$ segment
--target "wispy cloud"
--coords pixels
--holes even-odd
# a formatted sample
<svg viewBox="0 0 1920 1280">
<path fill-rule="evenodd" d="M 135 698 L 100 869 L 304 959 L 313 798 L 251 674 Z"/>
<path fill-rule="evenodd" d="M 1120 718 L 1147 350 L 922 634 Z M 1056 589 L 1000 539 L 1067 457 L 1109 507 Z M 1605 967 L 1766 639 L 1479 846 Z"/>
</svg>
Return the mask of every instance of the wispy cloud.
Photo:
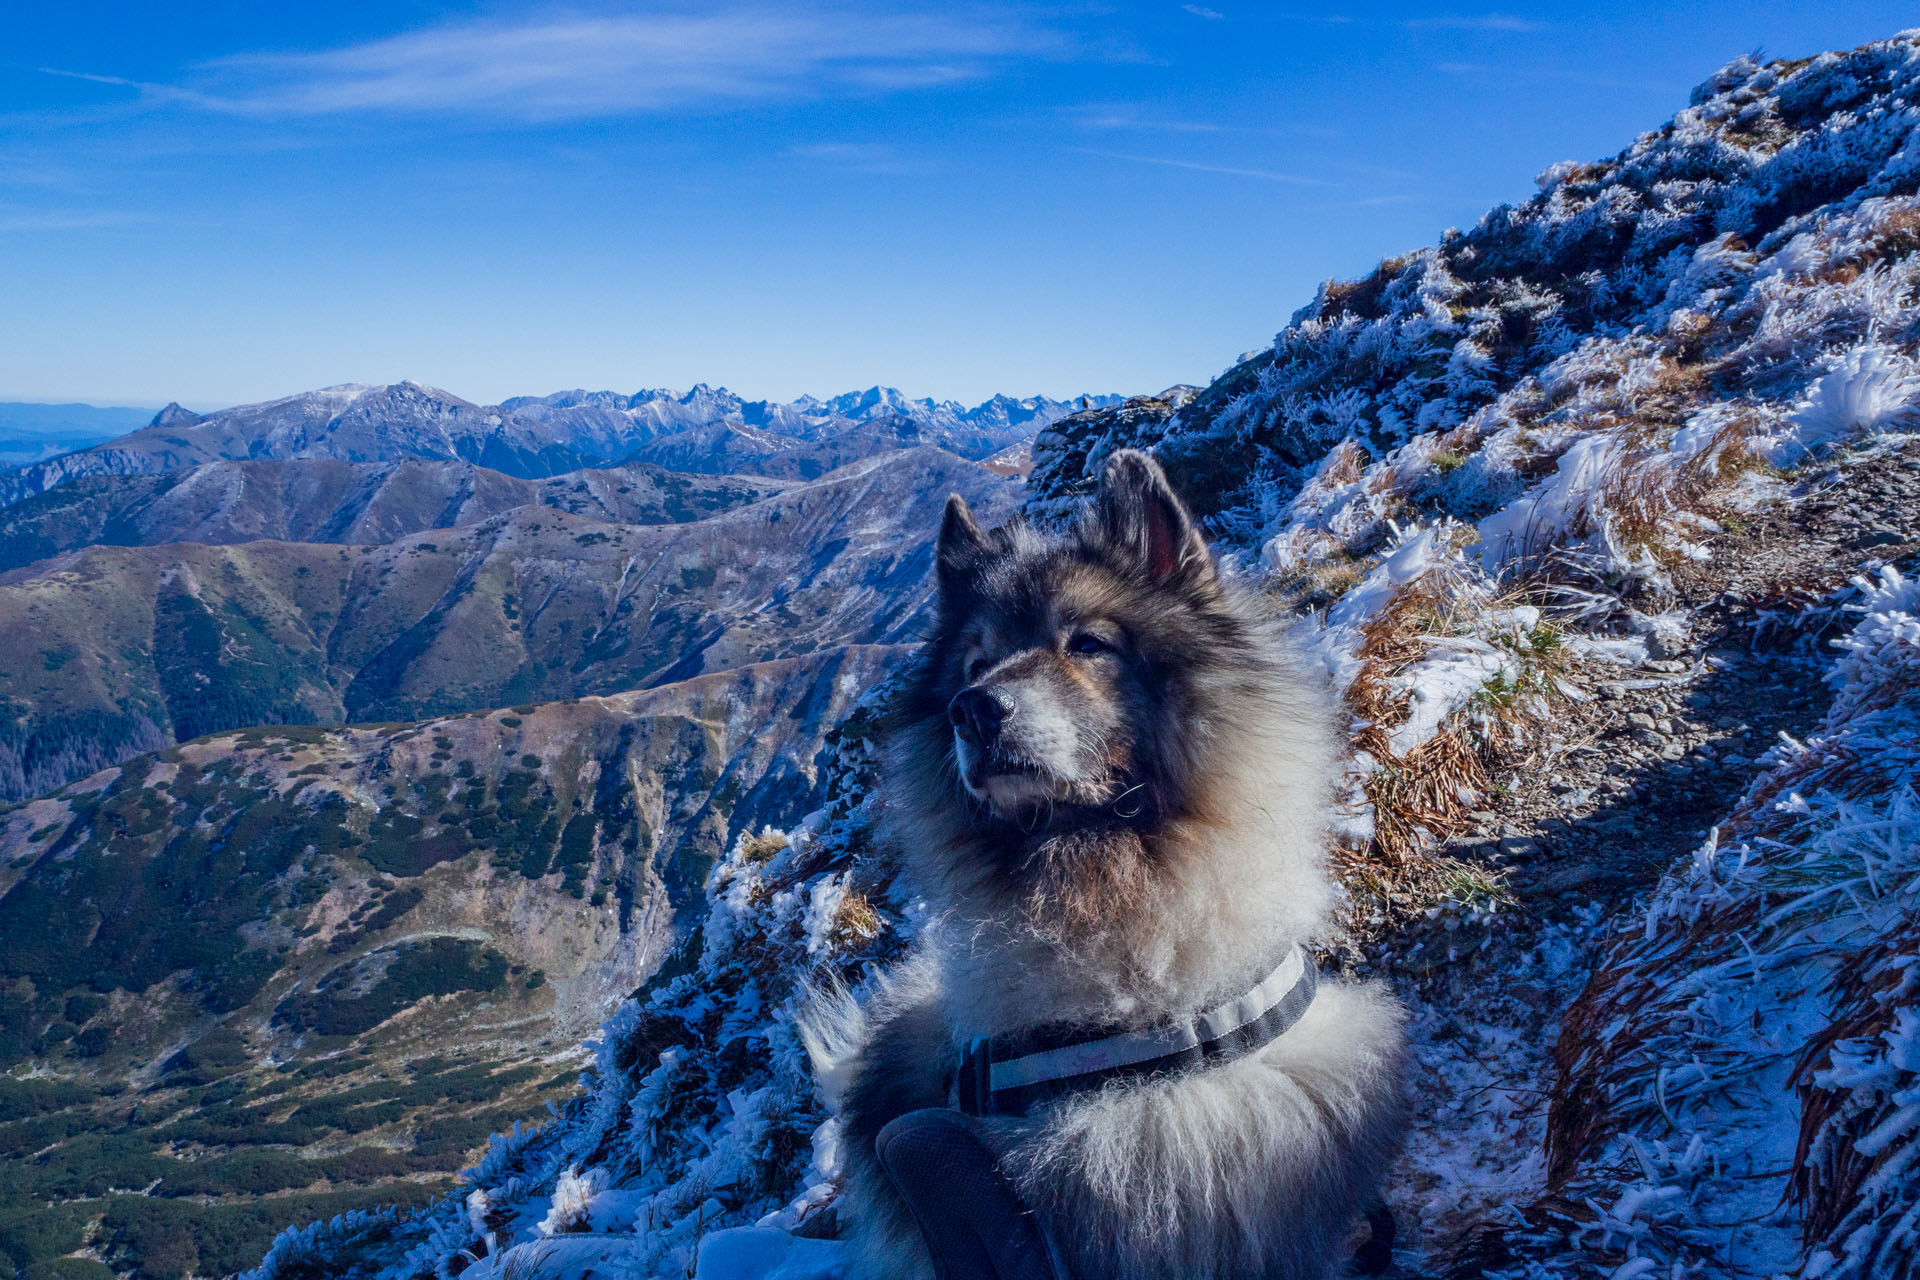
<svg viewBox="0 0 1920 1280">
<path fill-rule="evenodd" d="M 1126 112 L 1103 108 L 1083 108 L 1074 110 L 1072 117 L 1075 123 L 1087 129 L 1156 132 L 1191 133 L 1218 133 L 1231 131 L 1235 127 L 1216 122 L 1143 118 Z"/>
<path fill-rule="evenodd" d="M 908 172 L 915 168 L 892 146 L 884 143 L 819 142 L 795 145 L 787 148 L 787 156 L 813 164 L 855 172 L 879 174 L 899 174 Z"/>
<path fill-rule="evenodd" d="M 1225 14 L 1210 8 L 1195 4 L 1183 4 L 1181 9 L 1190 14 L 1204 19 L 1216 21 L 1225 19 Z"/>
<path fill-rule="evenodd" d="M 1105 106 L 1084 106 L 1068 109 L 1067 114 L 1073 122 L 1083 128 L 1101 131 L 1188 134 L 1234 134 L 1276 137 L 1338 138 L 1343 135 L 1337 128 L 1293 123 L 1271 127 L 1216 121 L 1143 117 L 1125 109 Z"/>
<path fill-rule="evenodd" d="M 1530 33 L 1545 30 L 1547 24 L 1510 14 L 1495 12 L 1481 15 L 1439 15 L 1405 20 L 1403 24 L 1410 28 L 1446 29 L 1485 32 Z"/>
<path fill-rule="evenodd" d="M 1122 153 L 1078 147 L 1069 149 L 1085 154 L 1108 159 L 1169 167 L 1192 171 L 1251 178 L 1283 184 L 1316 187 L 1334 187 L 1340 184 L 1325 179 L 1267 169 L 1231 166 L 1167 157 Z"/>
<path fill-rule="evenodd" d="M 132 89 L 139 97 L 152 101 L 181 101 L 202 105 L 211 105 L 203 94 L 180 86 L 140 81 L 117 76 L 98 74 L 53 67 L 36 67 L 36 71 L 44 75 L 115 88 Z"/>
<path fill-rule="evenodd" d="M 628 114 L 845 91 L 884 91 L 977 80 L 1015 61 L 1071 56 L 1070 39 L 1003 9 L 914 13 L 843 9 L 803 12 L 748 6 L 710 12 L 555 18 L 538 22 L 460 21 L 321 53 L 234 55 L 204 65 L 182 85 L 141 84 L 78 72 L 62 73 L 138 89 L 150 96 L 238 113 L 308 115 L 354 112 L 480 112 L 538 118 Z"/>
</svg>

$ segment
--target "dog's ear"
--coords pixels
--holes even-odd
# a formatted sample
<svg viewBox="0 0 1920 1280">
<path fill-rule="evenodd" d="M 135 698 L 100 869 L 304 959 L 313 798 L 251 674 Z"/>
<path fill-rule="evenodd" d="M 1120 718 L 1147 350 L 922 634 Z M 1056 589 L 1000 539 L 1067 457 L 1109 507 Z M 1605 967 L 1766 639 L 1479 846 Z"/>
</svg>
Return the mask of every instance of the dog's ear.
<svg viewBox="0 0 1920 1280">
<path fill-rule="evenodd" d="M 1205 544 L 1185 506 L 1173 490 L 1160 466 L 1145 453 L 1124 449 L 1111 456 L 1106 464 L 1094 506 L 1094 521 L 1100 537 L 1107 546 L 1137 561 L 1151 581 L 1197 583 L 1212 579 L 1213 566 Z"/>
<path fill-rule="evenodd" d="M 975 520 L 965 499 L 959 493 L 952 493 L 947 500 L 936 548 L 936 564 L 939 581 L 943 589 L 951 589 L 972 576 L 987 552 L 987 539 Z"/>
</svg>

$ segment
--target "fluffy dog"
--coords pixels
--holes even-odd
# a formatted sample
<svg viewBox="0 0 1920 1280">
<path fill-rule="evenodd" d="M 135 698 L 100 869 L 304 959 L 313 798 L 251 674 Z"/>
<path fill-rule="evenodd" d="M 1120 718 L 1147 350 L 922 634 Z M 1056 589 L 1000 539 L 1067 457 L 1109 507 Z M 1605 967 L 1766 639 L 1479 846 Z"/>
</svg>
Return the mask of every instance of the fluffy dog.
<svg viewBox="0 0 1920 1280">
<path fill-rule="evenodd" d="M 1109 460 L 1098 494 L 1071 530 L 1052 536 L 1018 523 L 983 533 L 960 497 L 950 499 L 937 546 L 938 620 L 893 715 L 882 796 L 885 829 L 935 913 L 916 950 L 864 1003 L 821 1001 L 805 1030 L 846 1144 L 842 1208 L 857 1272 L 875 1277 L 931 1276 L 933 1267 L 911 1217 L 873 1158 L 881 1126 L 911 1109 L 954 1105 L 957 1059 L 973 1040 L 1044 1027 L 1147 1028 L 1169 1025 L 1247 993 L 1289 948 L 1324 935 L 1330 899 L 1321 823 L 1333 749 L 1332 711 L 1256 606 L 1219 573 L 1188 514 L 1154 461 L 1131 450 Z M 1023 1115 L 982 1118 L 979 1131 L 1080 1280 L 1249 1276 L 1312 1280 L 1333 1273 L 1395 1150 L 1404 1110 L 1402 1014 L 1384 988 L 1325 979 L 1297 1022 L 1259 1050 L 1230 1061 L 1054 1098 Z"/>
</svg>

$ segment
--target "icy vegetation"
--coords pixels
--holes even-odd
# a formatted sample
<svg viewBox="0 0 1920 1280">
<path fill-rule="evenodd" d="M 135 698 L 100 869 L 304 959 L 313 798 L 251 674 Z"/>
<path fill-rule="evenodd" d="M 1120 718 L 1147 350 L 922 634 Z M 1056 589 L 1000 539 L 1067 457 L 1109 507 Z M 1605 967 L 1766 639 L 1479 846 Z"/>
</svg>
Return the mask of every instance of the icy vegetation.
<svg viewBox="0 0 1920 1280">
<path fill-rule="evenodd" d="M 1624 918 L 1593 982 L 1568 1016 L 1566 1077 L 1550 1133 L 1552 1160 L 1571 1172 L 1568 1189 L 1597 1212 L 1580 1230 L 1659 1264 L 1659 1274 L 1712 1258 L 1738 1274 L 1870 1279 L 1908 1275 L 1920 1246 L 1920 806 L 1920 589 L 1887 566 L 1855 584 L 1860 621 L 1843 640 L 1830 680 L 1837 694 L 1817 734 L 1804 743 L 1785 741 L 1733 813 L 1691 860 L 1664 880 L 1645 909 Z"/>
<path fill-rule="evenodd" d="M 1422 1059 L 1420 1120 L 1392 1193 L 1409 1238 L 1401 1260 L 1425 1272 L 1511 1277 L 1908 1277 L 1920 1245 L 1920 591 L 1897 569 L 1920 547 L 1920 194 L 1920 32 L 1795 63 L 1737 60 L 1700 87 L 1688 109 L 1611 160 L 1550 168 L 1536 197 L 1350 283 L 1329 283 L 1273 342 L 1194 396 L 1184 389 L 1064 418 L 1035 439 L 1030 512 L 1058 516 L 1119 446 L 1150 447 L 1203 509 L 1228 563 L 1303 617 L 1298 641 L 1321 654 L 1354 719 L 1337 853 L 1350 905 L 1326 961 L 1391 976 L 1412 1006 Z M 792 1028 L 803 983 L 863 982 L 916 928 L 912 895 L 869 832 L 870 718 L 881 690 L 839 732 L 836 800 L 794 829 L 743 838 L 707 881 L 705 921 L 679 958 L 606 1023 L 585 1097 L 543 1129 L 499 1137 L 459 1197 L 417 1215 L 354 1219 L 286 1235 L 255 1276 L 825 1276 L 833 1272 L 835 1144 Z M 1784 726 L 1801 706 L 1804 731 L 1752 746 L 1754 724 Z"/>
</svg>

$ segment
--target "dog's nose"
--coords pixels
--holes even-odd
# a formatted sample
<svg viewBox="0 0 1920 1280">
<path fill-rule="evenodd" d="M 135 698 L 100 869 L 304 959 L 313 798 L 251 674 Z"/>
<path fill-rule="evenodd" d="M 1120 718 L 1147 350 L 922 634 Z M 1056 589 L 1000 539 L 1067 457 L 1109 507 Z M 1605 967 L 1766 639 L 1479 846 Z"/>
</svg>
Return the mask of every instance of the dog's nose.
<svg viewBox="0 0 1920 1280">
<path fill-rule="evenodd" d="M 1011 707 L 999 696 L 977 686 L 962 690 L 950 701 L 948 713 L 950 721 L 958 734 L 973 748 L 986 748 L 994 742 Z"/>
</svg>

